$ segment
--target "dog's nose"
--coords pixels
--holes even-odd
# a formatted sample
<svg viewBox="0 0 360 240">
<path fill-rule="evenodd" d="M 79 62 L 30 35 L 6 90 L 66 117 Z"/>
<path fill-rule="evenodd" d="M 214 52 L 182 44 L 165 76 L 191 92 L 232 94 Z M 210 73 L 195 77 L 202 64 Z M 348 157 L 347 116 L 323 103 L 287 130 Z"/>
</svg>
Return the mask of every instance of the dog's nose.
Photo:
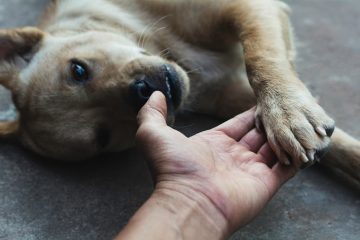
<svg viewBox="0 0 360 240">
<path fill-rule="evenodd" d="M 153 92 L 157 91 L 161 91 L 165 96 L 167 100 L 168 106 L 176 109 L 180 104 L 181 99 L 181 87 L 178 75 L 176 71 L 172 66 L 168 65 L 163 65 L 157 70 L 150 73 L 141 74 L 136 77 L 134 81 L 130 85 L 130 97 L 134 106 L 136 107 L 136 110 L 140 110 L 140 109 L 149 99 Z"/>
<path fill-rule="evenodd" d="M 132 98 L 134 99 L 138 106 L 139 104 L 140 106 L 140 107 L 144 105 L 150 97 L 153 92 L 157 90 L 157 87 L 150 82 L 146 77 L 145 75 L 142 75 L 139 77 L 131 84 L 130 89 Z"/>
</svg>

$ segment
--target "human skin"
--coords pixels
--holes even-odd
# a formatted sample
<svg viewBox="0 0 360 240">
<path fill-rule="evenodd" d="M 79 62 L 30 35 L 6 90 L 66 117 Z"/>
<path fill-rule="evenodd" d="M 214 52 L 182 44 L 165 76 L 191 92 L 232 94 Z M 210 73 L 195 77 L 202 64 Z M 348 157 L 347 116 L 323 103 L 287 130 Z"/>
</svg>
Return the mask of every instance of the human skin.
<svg viewBox="0 0 360 240">
<path fill-rule="evenodd" d="M 143 206 L 139 209 L 116 239 L 171 239 L 226 239 L 235 231 L 250 222 L 265 206 L 281 186 L 285 182 L 295 175 L 297 171 L 296 167 L 280 164 L 266 141 L 266 137 L 255 129 L 254 117 L 255 109 L 250 110 L 210 130 L 202 132 L 190 138 L 173 129 L 166 124 L 167 109 L 164 96 L 156 91 L 138 115 L 139 128 L 137 135 L 138 144 L 147 156 L 155 176 L 155 189 L 153 193 Z"/>
</svg>

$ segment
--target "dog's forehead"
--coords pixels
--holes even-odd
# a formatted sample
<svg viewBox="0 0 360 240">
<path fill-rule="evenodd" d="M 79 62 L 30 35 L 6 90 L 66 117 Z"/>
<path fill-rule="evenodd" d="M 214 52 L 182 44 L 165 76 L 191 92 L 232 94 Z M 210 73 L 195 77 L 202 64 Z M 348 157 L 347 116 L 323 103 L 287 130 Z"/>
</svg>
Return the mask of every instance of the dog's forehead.
<svg viewBox="0 0 360 240">
<path fill-rule="evenodd" d="M 141 55 L 142 48 L 141 50 L 135 42 L 130 40 L 126 37 L 109 33 L 90 32 L 88 33 L 80 34 L 73 36 L 50 36 L 44 39 L 39 51 L 36 55 L 32 65 L 39 67 L 43 70 L 51 69 L 57 66 L 65 64 L 71 59 L 90 59 L 97 60 L 98 64 L 109 62 L 111 62 L 115 65 L 124 64 L 132 59 Z M 41 66 L 47 66 L 45 68 Z"/>
<path fill-rule="evenodd" d="M 90 54 L 95 51 L 106 49 L 121 48 L 124 50 L 135 50 L 139 51 L 136 42 L 130 38 L 126 35 L 116 34 L 104 32 L 91 31 L 89 32 L 81 33 L 76 35 L 56 36 L 49 35 L 48 37 L 44 39 L 42 47 L 49 52 L 59 52 L 66 53 L 70 51 L 82 51 L 86 50 L 88 54 Z"/>
</svg>

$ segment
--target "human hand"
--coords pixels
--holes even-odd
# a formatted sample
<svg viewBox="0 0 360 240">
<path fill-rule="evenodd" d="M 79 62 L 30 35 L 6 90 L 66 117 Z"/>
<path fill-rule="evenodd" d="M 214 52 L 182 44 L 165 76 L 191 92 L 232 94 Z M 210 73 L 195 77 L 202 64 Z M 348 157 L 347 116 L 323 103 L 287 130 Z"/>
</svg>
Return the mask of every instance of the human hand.
<svg viewBox="0 0 360 240">
<path fill-rule="evenodd" d="M 139 127 L 137 135 L 138 142 L 149 158 L 150 162 L 155 174 L 155 194 L 169 196 L 173 195 L 180 196 L 187 201 L 197 202 L 205 214 L 212 213 L 212 215 L 207 217 L 216 219 L 214 212 L 218 213 L 217 218 L 224 220 L 226 227 L 225 234 L 230 234 L 238 228 L 244 225 L 254 218 L 272 197 L 282 184 L 292 177 L 296 172 L 295 167 L 288 167 L 279 163 L 266 141 L 265 136 L 254 129 L 254 109 L 241 114 L 219 126 L 189 138 L 166 125 L 167 112 L 165 98 L 161 93 L 156 91 L 138 115 Z"/>
</svg>

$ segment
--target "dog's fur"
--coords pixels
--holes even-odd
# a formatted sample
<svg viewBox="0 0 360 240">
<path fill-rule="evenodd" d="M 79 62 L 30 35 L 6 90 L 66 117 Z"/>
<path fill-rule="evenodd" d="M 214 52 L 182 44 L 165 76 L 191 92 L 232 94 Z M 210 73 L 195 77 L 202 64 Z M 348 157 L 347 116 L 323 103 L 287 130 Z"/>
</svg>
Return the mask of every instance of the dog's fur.
<svg viewBox="0 0 360 240">
<path fill-rule="evenodd" d="M 18 138 L 29 148 L 45 156 L 64 160 L 88 158 L 102 152 L 119 151 L 132 146 L 136 130 L 136 113 L 128 101 L 129 87 L 137 74 L 157 74 L 159 66 L 166 64 L 173 66 L 181 80 L 182 96 L 182 107 L 225 118 L 233 116 L 256 105 L 257 127 L 265 129 L 270 144 L 280 160 L 288 165 L 288 159 L 298 166 L 314 163 L 329 145 L 334 123 L 318 104 L 297 76 L 294 66 L 295 51 L 292 38 L 292 30 L 288 20 L 288 6 L 276 0 L 92 0 L 53 0 L 37 28 L 25 28 L 0 31 L 0 83 L 12 92 L 14 102 L 19 112 L 19 118 L 14 122 L 5 122 L 0 125 L 0 135 Z M 360 143 L 337 128 L 334 133 L 330 151 L 322 162 L 345 176 L 353 183 L 360 187 Z M 72 58 L 85 62 L 91 71 L 91 81 L 80 84 L 72 80 L 69 65 Z M 96 141 L 99 136 L 111 137 L 100 148 Z"/>
</svg>

